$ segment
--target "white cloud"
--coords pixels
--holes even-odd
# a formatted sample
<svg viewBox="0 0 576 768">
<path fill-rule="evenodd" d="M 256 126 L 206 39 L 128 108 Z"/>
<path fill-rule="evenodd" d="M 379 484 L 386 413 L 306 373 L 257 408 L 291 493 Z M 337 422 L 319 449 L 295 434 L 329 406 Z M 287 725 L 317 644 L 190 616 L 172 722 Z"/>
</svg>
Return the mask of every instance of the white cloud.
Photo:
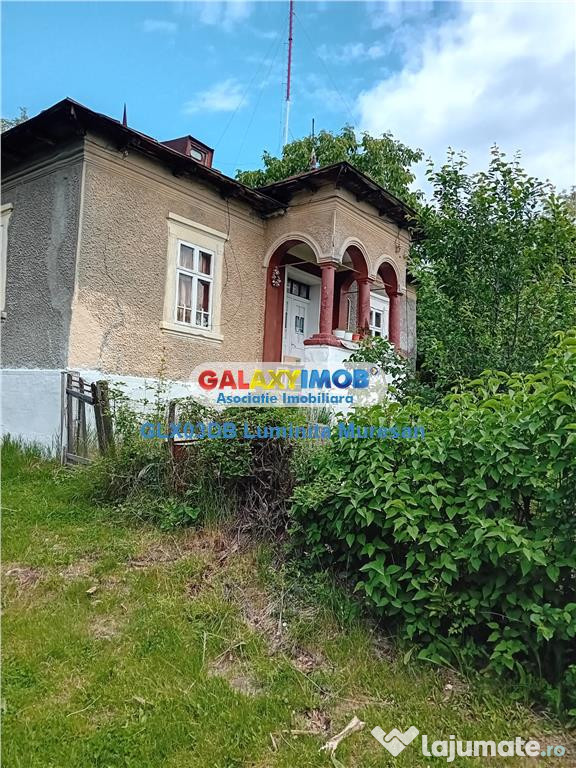
<svg viewBox="0 0 576 768">
<path fill-rule="evenodd" d="M 183 106 L 185 114 L 194 114 L 200 112 L 227 112 L 236 110 L 242 104 L 245 106 L 247 102 L 243 97 L 242 87 L 239 82 L 232 78 L 217 83 L 210 88 L 197 94 Z"/>
<path fill-rule="evenodd" d="M 154 19 L 145 19 L 142 25 L 144 32 L 155 33 L 174 34 L 177 30 L 178 26 L 176 22 Z"/>
<path fill-rule="evenodd" d="M 432 29 L 404 63 L 402 69 L 359 94 L 357 101 L 361 128 L 377 134 L 390 129 L 398 138 L 412 146 L 419 146 L 437 162 L 444 161 L 447 146 L 468 151 L 473 169 L 486 166 L 490 144 L 497 142 L 510 156 L 517 149 L 521 150 L 523 164 L 529 173 L 552 180 L 559 188 L 575 183 L 575 81 L 576 45 L 574 35 L 576 8 L 572 3 L 513 3 L 502 1 L 489 3 L 464 3 L 457 18 Z"/>
<path fill-rule="evenodd" d="M 191 10 L 198 12 L 200 21 L 204 24 L 214 26 L 218 26 L 229 31 L 237 24 L 246 20 L 251 14 L 253 10 L 253 3 L 248 0 L 203 0 L 200 2 L 190 2 Z"/>
<path fill-rule="evenodd" d="M 369 45 L 359 42 L 354 43 L 349 43 L 339 46 L 333 47 L 323 44 L 319 47 L 317 52 L 320 58 L 328 62 L 335 63 L 356 63 L 360 61 L 373 61 L 383 57 L 389 52 L 389 47 L 381 43 L 376 43 Z"/>
<path fill-rule="evenodd" d="M 434 4 L 433 0 L 368 0 L 367 5 L 367 9 L 371 25 L 373 29 L 380 29 L 386 27 L 391 28 L 395 28 L 406 22 L 411 23 L 415 20 L 420 19 L 424 13 L 429 13 L 433 8 Z"/>
</svg>

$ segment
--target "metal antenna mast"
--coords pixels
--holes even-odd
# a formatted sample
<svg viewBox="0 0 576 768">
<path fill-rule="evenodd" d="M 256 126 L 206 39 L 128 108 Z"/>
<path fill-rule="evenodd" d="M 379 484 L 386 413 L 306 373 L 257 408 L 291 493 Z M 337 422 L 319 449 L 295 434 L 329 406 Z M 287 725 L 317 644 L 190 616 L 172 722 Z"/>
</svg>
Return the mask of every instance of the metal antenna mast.
<svg viewBox="0 0 576 768">
<path fill-rule="evenodd" d="M 285 115 L 284 132 L 283 147 L 288 143 L 290 107 L 291 87 L 292 50 L 293 40 L 293 27 L 294 5 L 294 0 L 290 0 L 289 7 L 289 25 L 288 48 L 287 73 L 286 94 Z"/>
</svg>

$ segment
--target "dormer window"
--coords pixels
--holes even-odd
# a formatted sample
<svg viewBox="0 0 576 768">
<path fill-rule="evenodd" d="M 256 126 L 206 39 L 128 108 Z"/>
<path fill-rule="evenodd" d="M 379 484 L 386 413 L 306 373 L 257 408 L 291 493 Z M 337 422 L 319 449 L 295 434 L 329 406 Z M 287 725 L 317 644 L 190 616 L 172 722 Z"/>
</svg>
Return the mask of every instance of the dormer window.
<svg viewBox="0 0 576 768">
<path fill-rule="evenodd" d="M 189 135 L 175 139 L 163 142 L 164 145 L 207 167 L 212 167 L 213 154 L 214 150 L 193 137 Z"/>
</svg>

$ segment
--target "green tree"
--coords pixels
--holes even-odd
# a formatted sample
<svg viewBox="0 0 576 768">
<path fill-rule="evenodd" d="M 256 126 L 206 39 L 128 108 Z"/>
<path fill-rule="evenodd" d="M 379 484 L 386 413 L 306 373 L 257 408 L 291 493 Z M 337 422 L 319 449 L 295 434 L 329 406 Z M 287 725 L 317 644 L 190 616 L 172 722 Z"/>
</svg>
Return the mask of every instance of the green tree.
<svg viewBox="0 0 576 768">
<path fill-rule="evenodd" d="M 353 128 L 347 124 L 338 134 L 322 131 L 314 137 L 310 136 L 290 142 L 283 149 L 281 158 L 274 156 L 267 151 L 263 153 L 263 169 L 248 171 L 237 171 L 236 178 L 248 186 L 257 187 L 281 180 L 296 174 L 309 170 L 311 156 L 314 151 L 320 167 L 345 160 L 367 175 L 390 192 L 409 204 L 416 205 L 422 194 L 409 190 L 415 179 L 412 166 L 423 158 L 422 150 L 412 149 L 398 141 L 388 132 L 380 137 L 374 137 L 365 132 L 359 140 Z"/>
<path fill-rule="evenodd" d="M 450 152 L 446 163 L 438 170 L 429 165 L 428 177 L 433 189 L 433 200 L 421 209 L 420 222 L 423 238 L 412 250 L 413 269 L 419 284 L 418 342 L 420 374 L 439 389 L 446 389 L 463 378 L 476 376 L 484 369 L 493 368 L 505 371 L 531 371 L 552 341 L 555 332 L 576 325 L 576 225 L 573 205 L 567 195 L 557 195 L 552 186 L 527 175 L 516 157 L 510 162 L 497 147 L 493 147 L 488 171 L 469 175 L 465 155 Z"/>
<path fill-rule="evenodd" d="M 19 107 L 19 115 L 13 118 L 0 118 L 0 132 L 3 132 L 29 119 L 26 107 Z"/>
</svg>

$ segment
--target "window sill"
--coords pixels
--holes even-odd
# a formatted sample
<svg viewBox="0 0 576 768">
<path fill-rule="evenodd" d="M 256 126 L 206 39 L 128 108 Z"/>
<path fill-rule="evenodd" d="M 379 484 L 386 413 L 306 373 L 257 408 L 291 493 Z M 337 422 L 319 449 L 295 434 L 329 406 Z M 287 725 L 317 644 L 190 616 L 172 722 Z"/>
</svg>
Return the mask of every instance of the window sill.
<svg viewBox="0 0 576 768">
<path fill-rule="evenodd" d="M 174 322 L 166 321 L 162 321 L 160 325 L 161 330 L 178 336 L 191 337 L 213 342 L 218 343 L 222 342 L 223 338 L 223 335 L 217 334 L 212 331 L 185 325 Z"/>
</svg>

